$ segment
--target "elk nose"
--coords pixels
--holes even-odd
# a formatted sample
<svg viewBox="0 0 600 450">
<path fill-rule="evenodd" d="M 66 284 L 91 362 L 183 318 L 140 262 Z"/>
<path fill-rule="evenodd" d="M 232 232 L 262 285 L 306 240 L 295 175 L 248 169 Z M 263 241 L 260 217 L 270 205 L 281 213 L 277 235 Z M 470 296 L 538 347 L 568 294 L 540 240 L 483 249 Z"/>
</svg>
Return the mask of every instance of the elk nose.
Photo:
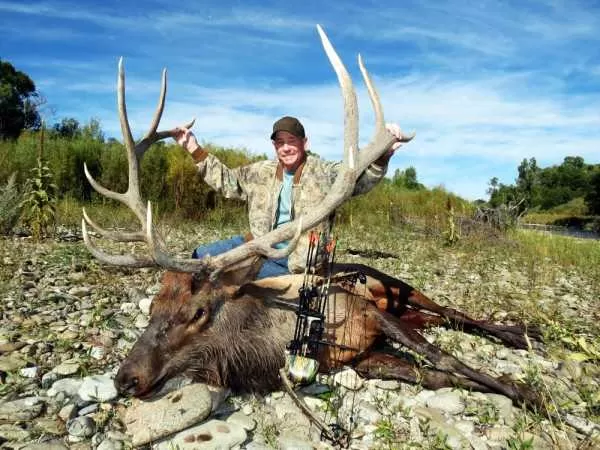
<svg viewBox="0 0 600 450">
<path fill-rule="evenodd" d="M 139 383 L 139 379 L 137 377 L 133 377 L 129 378 L 121 376 L 115 379 L 115 386 L 118 392 L 122 395 L 133 395 L 136 393 L 137 387 Z"/>
</svg>

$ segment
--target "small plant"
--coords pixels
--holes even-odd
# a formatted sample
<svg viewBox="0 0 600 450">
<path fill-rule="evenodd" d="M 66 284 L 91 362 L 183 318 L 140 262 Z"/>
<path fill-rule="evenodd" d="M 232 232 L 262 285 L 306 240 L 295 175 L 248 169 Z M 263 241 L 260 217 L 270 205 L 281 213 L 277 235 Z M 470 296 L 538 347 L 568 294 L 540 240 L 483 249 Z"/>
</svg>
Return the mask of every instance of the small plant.
<svg viewBox="0 0 600 450">
<path fill-rule="evenodd" d="M 526 450 L 533 449 L 533 437 L 526 438 L 526 432 L 529 430 L 530 426 L 528 423 L 527 416 L 523 415 L 518 418 L 513 428 L 515 435 L 507 440 L 507 445 L 508 449 L 513 450 Z"/>
<path fill-rule="evenodd" d="M 16 173 L 13 173 L 9 178 L 5 186 L 0 187 L 0 234 L 5 235 L 10 234 L 17 222 L 21 213 L 21 205 L 23 194 L 19 189 L 16 182 Z"/>
<path fill-rule="evenodd" d="M 450 450 L 453 448 L 448 443 L 448 435 L 439 431 L 431 440 L 429 448 L 436 450 Z"/>
<path fill-rule="evenodd" d="M 524 383 L 529 386 L 537 390 L 541 390 L 543 386 L 543 381 L 541 371 L 538 365 L 530 363 L 524 368 Z"/>
<path fill-rule="evenodd" d="M 448 435 L 438 430 L 434 432 L 429 419 L 420 420 L 419 426 L 424 436 L 429 436 L 425 445 L 424 448 L 432 449 L 437 450 L 450 450 L 452 447 L 448 443 Z"/>
<path fill-rule="evenodd" d="M 443 233 L 446 245 L 452 246 L 457 243 L 460 238 L 460 233 L 456 230 L 454 205 L 453 205 L 450 196 L 447 200 L 446 208 L 447 224 L 446 229 Z"/>
<path fill-rule="evenodd" d="M 375 423 L 376 428 L 374 434 L 376 439 L 377 449 L 392 449 L 407 448 L 407 446 L 400 446 L 401 443 L 407 443 L 410 438 L 410 432 L 407 425 L 410 414 L 410 408 L 406 408 L 400 403 L 393 402 L 392 397 L 388 391 L 381 395 L 377 395 L 374 399 L 374 402 L 377 412 L 383 417 Z M 412 445 L 408 444 L 409 448 Z"/>
<path fill-rule="evenodd" d="M 500 412 L 496 404 L 489 399 L 470 401 L 466 398 L 467 404 L 465 411 L 465 415 L 470 416 L 477 422 L 479 428 L 484 429 L 497 424 L 500 420 Z"/>
<path fill-rule="evenodd" d="M 23 211 L 22 221 L 31 229 L 32 237 L 36 242 L 46 237 L 55 223 L 57 186 L 52 182 L 52 175 L 41 156 L 37 160 L 37 166 L 31 169 L 32 175 L 26 182 L 24 199 L 21 204 Z"/>
<path fill-rule="evenodd" d="M 499 422 L 500 418 L 500 413 L 498 407 L 494 403 L 490 401 L 486 401 L 479 409 L 478 420 L 480 424 L 485 425 L 493 425 Z"/>
<path fill-rule="evenodd" d="M 374 433 L 377 444 L 377 449 L 395 449 L 399 448 L 400 444 L 409 440 L 410 435 L 409 431 L 404 429 L 400 426 L 390 417 L 384 417 L 375 423 L 376 428 Z"/>
<path fill-rule="evenodd" d="M 278 440 L 279 432 L 276 425 L 273 422 L 268 424 L 264 424 L 261 428 L 261 433 L 263 436 L 266 445 L 271 448 L 278 448 Z"/>
</svg>

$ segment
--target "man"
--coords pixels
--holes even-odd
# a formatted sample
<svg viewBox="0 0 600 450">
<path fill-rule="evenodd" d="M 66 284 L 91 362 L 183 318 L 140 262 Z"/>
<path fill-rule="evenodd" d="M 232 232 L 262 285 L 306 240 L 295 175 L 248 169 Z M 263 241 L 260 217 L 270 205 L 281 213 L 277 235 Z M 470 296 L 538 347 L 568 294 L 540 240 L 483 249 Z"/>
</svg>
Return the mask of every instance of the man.
<svg viewBox="0 0 600 450">
<path fill-rule="evenodd" d="M 171 136 L 192 155 L 199 173 L 208 184 L 227 198 L 237 198 L 248 202 L 250 230 L 250 236 L 238 236 L 199 247 L 193 251 L 192 258 L 201 258 L 209 254 L 214 256 L 238 246 L 254 236 L 260 236 L 290 221 L 295 217 L 309 211 L 325 197 L 335 180 L 340 163 L 324 161 L 307 153 L 308 142 L 303 125 L 295 117 L 285 116 L 274 123 L 271 138 L 276 154 L 276 160 L 261 161 L 234 169 L 229 169 L 216 158 L 201 147 L 190 129 L 177 128 Z M 307 237 L 301 237 L 297 246 L 287 258 L 265 261 L 256 279 L 291 273 L 303 272 L 305 266 L 308 243 Z M 385 129 L 398 139 L 386 154 L 365 170 L 358 179 L 353 195 L 365 193 L 374 187 L 385 175 L 388 162 L 394 151 L 400 147 L 401 131 L 396 124 L 387 124 Z M 331 218 L 319 224 L 317 231 L 328 233 L 331 226 Z"/>
</svg>

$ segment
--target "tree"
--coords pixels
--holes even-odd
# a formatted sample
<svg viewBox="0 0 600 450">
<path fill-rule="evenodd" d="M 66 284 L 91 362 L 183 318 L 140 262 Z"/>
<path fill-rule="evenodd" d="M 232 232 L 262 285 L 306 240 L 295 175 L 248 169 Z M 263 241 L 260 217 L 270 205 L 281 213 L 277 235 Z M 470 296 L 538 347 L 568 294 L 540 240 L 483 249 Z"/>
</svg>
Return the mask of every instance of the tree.
<svg viewBox="0 0 600 450">
<path fill-rule="evenodd" d="M 488 188 L 486 191 L 486 193 L 491 196 L 489 197 L 491 198 L 498 192 L 499 188 L 499 179 L 496 177 L 492 177 L 488 183 Z"/>
<path fill-rule="evenodd" d="M 39 129 L 41 123 L 41 119 L 37 109 L 37 104 L 36 100 L 38 96 L 34 83 L 28 75 L 15 69 L 13 65 L 6 61 L 0 60 L 0 140 L 5 139 L 16 139 L 20 134 L 23 129 Z"/>
<path fill-rule="evenodd" d="M 539 177 L 540 169 L 537 165 L 536 158 L 530 158 L 529 161 L 527 159 L 523 159 L 521 163 L 518 167 L 518 177 L 516 181 L 518 191 L 521 193 L 526 202 L 528 207 L 536 206 L 539 202 Z"/>
<path fill-rule="evenodd" d="M 62 137 L 67 138 L 73 138 L 79 136 L 81 133 L 79 122 L 73 118 L 63 118 L 61 122 L 53 125 L 53 129 L 56 134 Z"/>
<path fill-rule="evenodd" d="M 104 142 L 104 134 L 101 128 L 101 125 L 99 120 L 95 118 L 91 118 L 89 123 L 84 126 L 82 130 L 82 135 L 86 138 L 94 140 L 101 142 Z M 159 145 L 163 143 L 162 141 L 159 141 Z"/>
<path fill-rule="evenodd" d="M 490 182 L 490 187 L 487 192 L 490 193 L 490 198 L 489 203 L 492 208 L 500 207 L 498 206 L 503 205 L 507 205 L 511 203 L 513 204 L 520 201 L 522 199 L 522 195 L 516 187 L 512 185 L 506 185 L 502 183 L 498 183 L 496 176 Z"/>
<path fill-rule="evenodd" d="M 589 213 L 593 214 L 600 215 L 600 164 L 592 176 L 590 182 L 591 188 L 585 197 L 585 201 L 589 211 Z"/>
<path fill-rule="evenodd" d="M 411 166 L 404 170 L 396 169 L 393 177 L 392 182 L 395 186 L 401 187 L 410 190 L 421 190 L 425 188 L 422 184 L 418 182 L 417 177 L 416 169 Z"/>
</svg>

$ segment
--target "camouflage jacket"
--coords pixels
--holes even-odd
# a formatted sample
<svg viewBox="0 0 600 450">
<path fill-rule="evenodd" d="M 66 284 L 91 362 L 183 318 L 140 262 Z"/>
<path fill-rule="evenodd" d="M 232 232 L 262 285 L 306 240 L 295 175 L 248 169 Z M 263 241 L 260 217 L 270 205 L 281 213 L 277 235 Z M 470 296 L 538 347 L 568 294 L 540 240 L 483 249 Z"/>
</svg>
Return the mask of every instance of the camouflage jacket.
<svg viewBox="0 0 600 450">
<path fill-rule="evenodd" d="M 266 160 L 233 169 L 228 168 L 213 155 L 199 149 L 193 155 L 199 173 L 208 185 L 227 198 L 234 198 L 246 201 L 248 205 L 251 236 L 261 236 L 273 229 L 276 219 L 279 196 L 282 187 L 283 169 L 277 160 Z M 322 201 L 335 181 L 341 163 L 325 161 L 314 156 L 308 155 L 294 175 L 292 194 L 292 219 L 308 212 Z M 384 177 L 387 168 L 372 164 L 358 179 L 353 195 L 366 193 Z M 304 271 L 308 247 L 308 236 L 301 236 L 297 248 L 289 255 L 288 268 L 292 274 Z M 329 218 L 319 224 L 316 231 L 329 232 L 331 225 Z"/>
</svg>

